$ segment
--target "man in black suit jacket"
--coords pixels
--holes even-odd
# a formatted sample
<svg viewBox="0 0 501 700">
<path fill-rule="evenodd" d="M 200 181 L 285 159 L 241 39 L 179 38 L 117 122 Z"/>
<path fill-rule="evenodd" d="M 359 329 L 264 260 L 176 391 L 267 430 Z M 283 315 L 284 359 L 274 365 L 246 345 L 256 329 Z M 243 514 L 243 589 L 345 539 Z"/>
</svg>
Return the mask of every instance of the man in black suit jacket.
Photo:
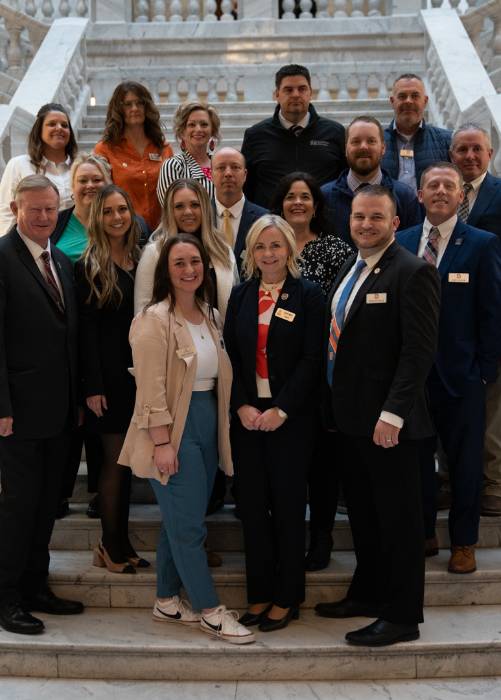
<svg viewBox="0 0 501 700">
<path fill-rule="evenodd" d="M 469 225 L 495 234 L 501 238 L 501 178 L 491 175 L 488 170 L 493 151 L 489 132 L 474 123 L 467 123 L 458 127 L 453 133 L 450 152 L 451 160 L 460 170 L 464 181 L 463 189 L 465 194 L 464 204 L 460 205 L 459 213 L 463 221 Z M 501 516 L 501 371 L 495 381 L 487 386 L 483 486 L 481 504 L 481 514 L 488 516 Z"/>
<path fill-rule="evenodd" d="M 245 159 L 241 152 L 229 147 L 224 147 L 216 152 L 212 161 L 213 180 L 215 188 L 215 203 L 218 226 L 225 235 L 229 244 L 233 248 L 239 273 L 240 275 L 242 265 L 247 233 L 254 222 L 269 211 L 245 199 L 243 190 L 247 174 Z"/>
<path fill-rule="evenodd" d="M 48 547 L 53 526 L 69 444 L 69 430 L 76 417 L 76 306 L 71 262 L 60 251 L 50 246 L 49 238 L 57 221 L 59 195 L 56 187 L 45 176 L 33 175 L 20 181 L 11 208 L 17 219 L 17 225 L 0 240 L 0 463 L 1 483 L 0 506 L 0 626 L 9 631 L 25 634 L 36 634 L 45 630 L 42 621 L 30 615 L 29 610 L 57 614 L 73 614 L 83 612 L 81 603 L 57 598 L 47 585 L 49 562 Z"/>
<path fill-rule="evenodd" d="M 346 263 L 335 282 L 329 297 L 326 330 L 329 334 L 326 373 L 329 386 L 325 402 L 328 424 L 339 432 L 343 446 L 340 458 L 343 483 L 358 564 L 346 598 L 338 603 L 319 603 L 316 608 L 318 614 L 328 617 L 368 616 L 378 618 L 371 625 L 347 634 L 346 639 L 351 644 L 377 646 L 419 638 L 418 624 L 423 618 L 424 566 L 424 537 L 421 505 L 417 441 L 434 433 L 425 397 L 425 381 L 432 364 L 437 342 L 439 310 L 440 282 L 436 269 L 402 249 L 395 241 L 394 234 L 399 225 L 395 201 L 389 190 L 378 185 L 365 188 L 352 200 L 351 235 L 360 253 Z"/>
</svg>

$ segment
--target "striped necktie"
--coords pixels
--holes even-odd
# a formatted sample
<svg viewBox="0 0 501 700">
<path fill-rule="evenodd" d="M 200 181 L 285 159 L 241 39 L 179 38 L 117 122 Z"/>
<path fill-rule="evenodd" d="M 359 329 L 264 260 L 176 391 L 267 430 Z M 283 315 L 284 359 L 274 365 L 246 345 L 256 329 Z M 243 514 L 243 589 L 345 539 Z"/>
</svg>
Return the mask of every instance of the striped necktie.
<svg viewBox="0 0 501 700">
<path fill-rule="evenodd" d="M 366 268 L 366 262 L 360 259 L 356 264 L 354 269 L 351 275 L 348 279 L 342 291 L 333 316 L 331 322 L 328 347 L 327 368 L 327 380 L 330 386 L 332 386 L 333 372 L 339 337 L 344 326 L 346 309 L 347 303 L 351 293 L 363 269 Z"/>
<path fill-rule="evenodd" d="M 50 255 L 48 251 L 43 251 L 41 256 L 44 267 L 45 276 L 49 292 L 53 300 L 56 304 L 60 312 L 64 314 L 64 303 L 58 286 L 50 265 Z"/>
<path fill-rule="evenodd" d="M 422 256 L 427 262 L 436 267 L 437 266 L 438 250 L 438 239 L 440 235 L 439 229 L 436 227 L 431 227 L 423 254 Z"/>
<path fill-rule="evenodd" d="M 457 212 L 459 218 L 464 224 L 467 220 L 470 212 L 469 200 L 468 195 L 473 190 L 473 186 L 469 183 L 464 183 L 463 188 L 464 196 L 463 201 L 459 204 Z"/>
</svg>

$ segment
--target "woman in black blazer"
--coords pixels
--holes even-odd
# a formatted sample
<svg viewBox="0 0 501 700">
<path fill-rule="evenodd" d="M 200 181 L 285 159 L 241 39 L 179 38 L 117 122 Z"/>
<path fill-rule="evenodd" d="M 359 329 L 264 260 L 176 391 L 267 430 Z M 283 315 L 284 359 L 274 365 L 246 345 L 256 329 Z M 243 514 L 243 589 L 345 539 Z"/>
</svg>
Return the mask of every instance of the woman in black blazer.
<svg viewBox="0 0 501 700">
<path fill-rule="evenodd" d="M 304 530 L 307 472 L 313 445 L 315 407 L 318 397 L 324 302 L 321 288 L 299 277 L 294 232 L 279 216 L 265 215 L 254 223 L 247 236 L 247 252 L 244 268 L 247 281 L 232 290 L 227 312 L 224 336 L 234 372 L 231 403 L 232 413 L 231 431 L 238 505 L 244 532 L 249 610 L 241 619 L 242 624 L 259 625 L 261 632 L 284 628 L 292 618 L 297 618 L 299 605 L 304 601 Z"/>
</svg>

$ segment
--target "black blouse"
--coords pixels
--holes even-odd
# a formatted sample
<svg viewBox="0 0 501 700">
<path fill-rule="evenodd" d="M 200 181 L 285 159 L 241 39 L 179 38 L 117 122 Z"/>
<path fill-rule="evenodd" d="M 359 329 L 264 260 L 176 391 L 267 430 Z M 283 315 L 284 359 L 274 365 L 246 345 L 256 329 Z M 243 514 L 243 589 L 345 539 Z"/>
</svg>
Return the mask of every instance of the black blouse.
<svg viewBox="0 0 501 700">
<path fill-rule="evenodd" d="M 345 242 L 335 235 L 320 236 L 306 244 L 303 249 L 298 263 L 301 273 L 304 278 L 316 283 L 321 287 L 326 297 L 337 274 L 346 260 L 354 254 L 354 250 Z"/>
</svg>

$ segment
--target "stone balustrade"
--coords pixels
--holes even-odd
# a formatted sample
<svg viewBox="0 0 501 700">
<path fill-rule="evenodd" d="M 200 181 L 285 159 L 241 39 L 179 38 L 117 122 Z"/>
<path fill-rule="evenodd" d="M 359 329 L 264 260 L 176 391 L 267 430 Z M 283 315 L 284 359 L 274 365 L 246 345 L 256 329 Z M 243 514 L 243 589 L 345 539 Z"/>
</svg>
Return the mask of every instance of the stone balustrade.
<svg viewBox="0 0 501 700">
<path fill-rule="evenodd" d="M 6 36 L 6 41 L 2 42 L 0 52 L 0 69 L 13 79 L 20 80 L 38 49 L 48 31 L 47 26 L 20 11 L 16 10 L 0 1 L 0 15 Z"/>
<path fill-rule="evenodd" d="M 74 126 L 78 127 L 90 100 L 90 91 L 86 81 L 87 65 L 85 35 L 90 20 L 78 18 L 55 19 L 46 35 L 13 97 L 8 105 L 0 105 L 0 142 L 2 146 L 0 153 L 0 168 L 3 169 L 5 163 L 10 157 L 26 151 L 27 138 L 35 117 L 41 105 L 48 102 L 59 102 L 68 109 Z"/>
<path fill-rule="evenodd" d="M 461 17 L 462 21 L 474 45 L 498 92 L 501 92 L 501 2 L 497 0 L 488 0 L 483 4 L 470 10 Z"/>
<path fill-rule="evenodd" d="M 89 3 L 85 0 L 11 0 L 5 4 L 9 4 L 12 8 L 23 12 L 30 17 L 38 19 L 46 23 L 50 23 L 56 19 L 68 17 L 88 17 L 89 13 Z"/>
<path fill-rule="evenodd" d="M 467 121 L 477 121 L 490 133 L 493 143 L 497 148 L 501 142 L 501 99 L 484 67 L 476 50 L 455 10 L 450 9 L 439 12 L 428 10 L 421 12 L 425 30 L 425 51 L 426 71 L 425 75 L 430 99 L 429 103 L 430 121 L 452 129 Z M 498 175 L 501 171 L 501 160 L 499 149 L 493 164 L 493 171 Z"/>
</svg>

